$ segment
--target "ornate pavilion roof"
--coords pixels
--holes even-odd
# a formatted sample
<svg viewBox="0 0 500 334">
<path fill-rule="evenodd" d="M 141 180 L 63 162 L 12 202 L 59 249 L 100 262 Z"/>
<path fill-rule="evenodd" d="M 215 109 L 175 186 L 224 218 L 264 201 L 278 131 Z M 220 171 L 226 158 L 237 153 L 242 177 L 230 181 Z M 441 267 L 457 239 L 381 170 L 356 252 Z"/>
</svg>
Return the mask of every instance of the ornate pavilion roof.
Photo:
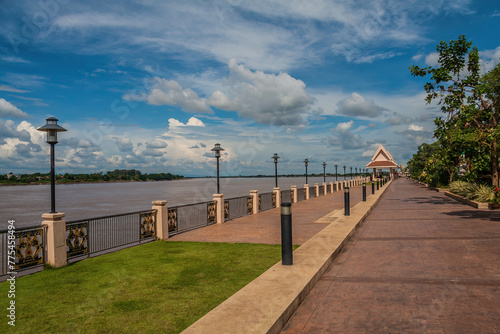
<svg viewBox="0 0 500 334">
<path fill-rule="evenodd" d="M 372 161 L 365 166 L 368 168 L 387 169 L 392 168 L 399 168 L 399 166 L 394 160 L 390 154 L 383 146 L 384 145 L 380 145 L 376 152 L 371 160 Z"/>
</svg>

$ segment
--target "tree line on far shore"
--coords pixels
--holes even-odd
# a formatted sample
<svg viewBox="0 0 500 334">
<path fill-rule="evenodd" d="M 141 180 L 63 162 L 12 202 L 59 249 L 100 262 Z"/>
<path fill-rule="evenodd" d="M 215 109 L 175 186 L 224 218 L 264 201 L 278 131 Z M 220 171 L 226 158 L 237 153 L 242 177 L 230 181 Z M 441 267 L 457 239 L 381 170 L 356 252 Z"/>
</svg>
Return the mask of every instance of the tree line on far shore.
<svg viewBox="0 0 500 334">
<path fill-rule="evenodd" d="M 133 169 L 116 169 L 113 171 L 109 171 L 105 173 L 101 172 L 88 174 L 72 174 L 68 173 L 56 175 L 56 183 L 75 183 L 98 182 L 134 181 L 159 181 L 168 180 L 183 179 L 183 176 L 169 173 L 141 173 L 141 171 Z M 44 183 L 50 183 L 50 173 L 39 173 L 14 175 L 12 172 L 8 174 L 0 175 L 0 184 L 21 184 Z"/>
</svg>

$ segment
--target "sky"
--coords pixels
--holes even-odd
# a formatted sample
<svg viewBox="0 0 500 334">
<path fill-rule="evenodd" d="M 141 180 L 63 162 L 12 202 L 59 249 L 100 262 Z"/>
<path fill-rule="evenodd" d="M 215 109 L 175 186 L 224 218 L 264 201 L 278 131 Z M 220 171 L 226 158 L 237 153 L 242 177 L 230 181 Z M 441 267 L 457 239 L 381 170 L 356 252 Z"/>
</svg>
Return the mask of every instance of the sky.
<svg viewBox="0 0 500 334">
<path fill-rule="evenodd" d="M 381 143 L 399 164 L 406 164 L 421 143 L 433 141 L 434 119 L 442 115 L 438 106 L 425 104 L 424 78 L 412 78 L 408 66 L 437 66 L 436 46 L 442 40 L 451 41 L 464 34 L 480 51 L 482 73 L 486 73 L 500 62 L 500 5 L 497 0 L 436 0 L 429 2 L 417 0 L 338 0 L 208 0 L 178 1 L 168 0 L 106 1 L 44 0 L 34 1 L 0 0 L 0 174 L 49 172 L 49 146 L 45 141 L 45 134 L 36 130 L 52 115 L 68 132 L 59 133 L 56 149 L 56 173 L 90 173 L 121 169 L 137 169 L 145 173 L 167 172 L 189 176 L 210 176 L 215 174 L 215 158 L 211 150 L 217 142 L 225 149 L 220 160 L 221 175 L 274 175 L 273 153 L 279 154 L 278 171 L 284 174 L 305 173 L 304 159 L 309 159 L 308 173 L 322 173 L 324 161 L 328 172 L 334 172 L 334 165 L 364 169 Z"/>
</svg>

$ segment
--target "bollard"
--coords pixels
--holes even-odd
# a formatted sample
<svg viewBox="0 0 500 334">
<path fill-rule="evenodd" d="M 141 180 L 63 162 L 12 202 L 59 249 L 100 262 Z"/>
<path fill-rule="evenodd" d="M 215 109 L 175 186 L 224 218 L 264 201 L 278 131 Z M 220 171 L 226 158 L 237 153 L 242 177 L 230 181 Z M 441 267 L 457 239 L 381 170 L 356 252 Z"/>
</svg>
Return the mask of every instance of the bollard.
<svg viewBox="0 0 500 334">
<path fill-rule="evenodd" d="M 366 202 L 366 184 L 364 181 L 362 185 L 363 186 L 362 193 L 363 193 L 362 200 L 364 202 Z"/>
<path fill-rule="evenodd" d="M 371 183 L 372 190 L 372 194 L 376 193 L 375 192 L 375 183 L 373 180 Z"/>
<path fill-rule="evenodd" d="M 345 216 L 349 216 L 350 214 L 350 202 L 349 187 L 346 187 L 344 193 L 344 206 L 345 210 L 344 214 Z"/>
<path fill-rule="evenodd" d="M 377 185 L 376 183 L 377 189 L 378 191 L 379 189 L 379 182 L 377 179 Z"/>
<path fill-rule="evenodd" d="M 282 265 L 293 265 L 292 239 L 292 225 L 291 206 L 291 202 L 285 202 L 281 204 L 281 237 L 282 259 Z"/>
</svg>

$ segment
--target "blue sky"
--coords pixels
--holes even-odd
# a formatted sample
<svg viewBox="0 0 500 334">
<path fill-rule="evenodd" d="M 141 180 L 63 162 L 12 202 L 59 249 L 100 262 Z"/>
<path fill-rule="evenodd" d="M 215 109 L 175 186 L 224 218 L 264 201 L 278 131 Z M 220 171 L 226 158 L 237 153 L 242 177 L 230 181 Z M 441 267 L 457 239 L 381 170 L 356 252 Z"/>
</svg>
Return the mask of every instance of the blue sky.
<svg viewBox="0 0 500 334">
<path fill-rule="evenodd" d="M 437 0 L 431 2 L 378 0 L 356 1 L 268 1 L 224 0 L 202 1 L 96 1 L 54 0 L 24 1 L 2 0 L 0 11 L 0 173 L 48 172 L 48 146 L 42 133 L 35 131 L 50 116 L 55 116 L 68 131 L 60 134 L 57 147 L 57 172 L 82 173 L 132 168 L 147 172 L 169 172 L 192 176 L 214 175 L 215 158 L 210 150 L 216 142 L 226 149 L 221 161 L 221 175 L 274 174 L 272 155 L 276 152 L 281 156 L 279 168 L 280 173 L 304 173 L 304 158 L 310 159 L 309 172 L 321 173 L 323 160 L 331 173 L 335 164 L 363 168 L 382 143 L 398 163 L 406 163 L 422 142 L 432 142 L 433 119 L 441 114 L 437 106 L 425 105 L 424 79 L 411 77 L 408 66 L 437 65 L 436 44 L 465 35 L 480 51 L 482 72 L 490 71 L 500 60 L 500 7 L 497 1 Z"/>
</svg>

